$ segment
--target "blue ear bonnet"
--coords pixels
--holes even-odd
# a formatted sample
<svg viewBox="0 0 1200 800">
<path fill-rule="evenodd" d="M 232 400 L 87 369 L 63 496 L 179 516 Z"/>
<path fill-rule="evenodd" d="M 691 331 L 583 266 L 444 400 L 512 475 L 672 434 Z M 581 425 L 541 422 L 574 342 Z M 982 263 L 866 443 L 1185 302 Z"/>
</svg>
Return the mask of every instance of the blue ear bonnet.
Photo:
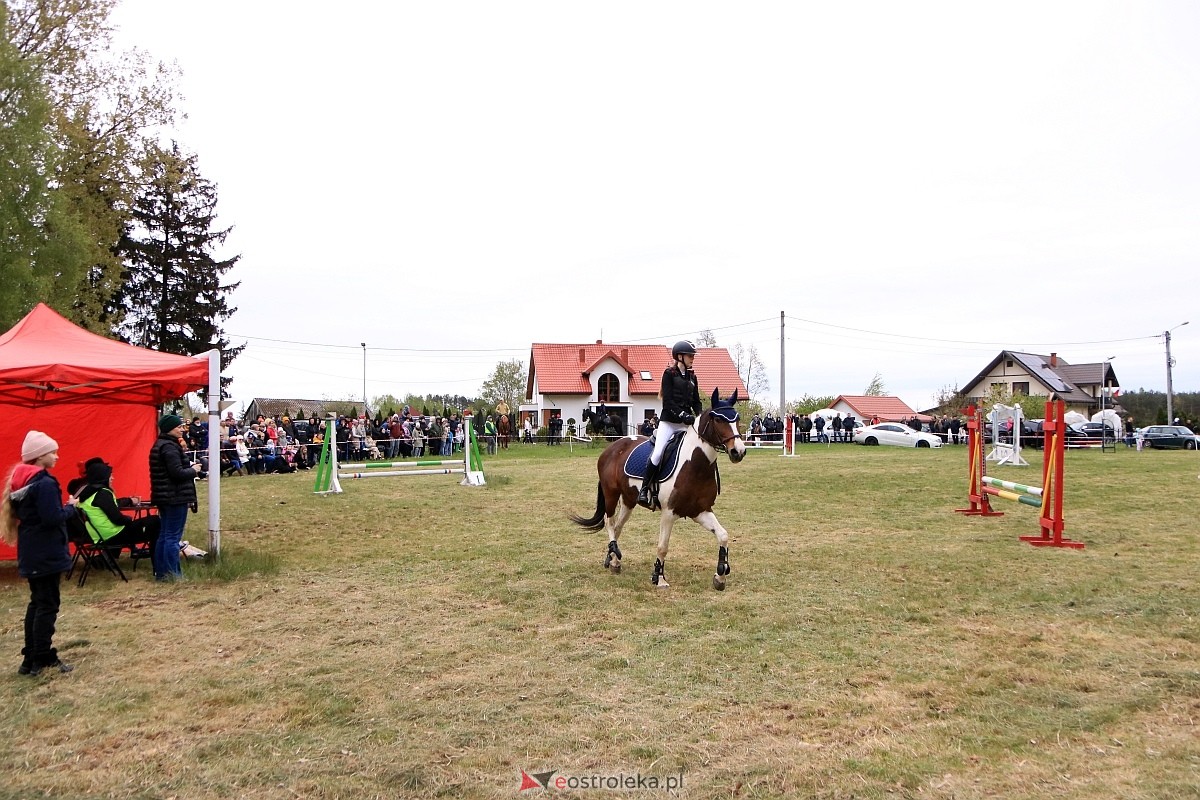
<svg viewBox="0 0 1200 800">
<path fill-rule="evenodd" d="M 720 408 L 712 408 L 709 412 L 732 424 L 738 422 L 739 418 L 739 414 L 735 407 L 722 407 Z"/>
</svg>

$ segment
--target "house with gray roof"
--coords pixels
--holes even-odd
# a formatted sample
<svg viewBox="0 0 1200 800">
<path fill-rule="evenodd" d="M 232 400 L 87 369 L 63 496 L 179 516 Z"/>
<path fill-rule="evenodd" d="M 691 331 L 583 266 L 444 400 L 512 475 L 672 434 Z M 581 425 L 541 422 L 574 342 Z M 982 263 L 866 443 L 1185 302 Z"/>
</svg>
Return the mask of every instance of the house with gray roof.
<svg viewBox="0 0 1200 800">
<path fill-rule="evenodd" d="M 1110 362 L 1070 364 L 1056 353 L 1044 355 L 1004 350 L 999 353 L 983 370 L 964 387 L 962 393 L 970 402 L 977 402 L 987 395 L 992 386 L 1003 386 L 1012 394 L 1056 396 L 1065 401 L 1067 410 L 1080 412 L 1088 416 L 1100 410 L 1100 387 L 1114 388 L 1120 386 Z"/>
</svg>

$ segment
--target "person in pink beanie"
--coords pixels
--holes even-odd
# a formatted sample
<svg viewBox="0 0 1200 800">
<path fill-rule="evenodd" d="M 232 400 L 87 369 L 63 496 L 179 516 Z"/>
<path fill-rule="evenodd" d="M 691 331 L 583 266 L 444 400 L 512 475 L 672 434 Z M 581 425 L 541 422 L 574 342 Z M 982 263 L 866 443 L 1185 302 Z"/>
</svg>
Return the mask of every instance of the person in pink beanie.
<svg viewBox="0 0 1200 800">
<path fill-rule="evenodd" d="M 5 487 L 0 519 L 0 533 L 6 541 L 17 543 L 18 573 L 29 581 L 31 596 L 24 623 L 25 643 L 19 674 L 34 676 L 49 668 L 65 673 L 74 668 L 60 660 L 52 642 L 60 603 L 60 584 L 62 574 L 70 569 L 71 561 L 65 523 L 76 511 L 77 498 L 72 497 L 63 505 L 61 487 L 49 471 L 58 462 L 58 445 L 50 436 L 38 431 L 29 431 L 24 440 L 21 453 L 22 463 L 15 466 Z"/>
</svg>

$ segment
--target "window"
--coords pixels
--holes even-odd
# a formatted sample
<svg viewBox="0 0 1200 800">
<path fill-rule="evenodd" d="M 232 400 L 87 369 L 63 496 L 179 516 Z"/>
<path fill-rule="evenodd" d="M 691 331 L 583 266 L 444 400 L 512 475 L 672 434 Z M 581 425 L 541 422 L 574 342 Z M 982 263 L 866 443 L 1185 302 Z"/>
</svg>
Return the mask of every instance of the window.
<svg viewBox="0 0 1200 800">
<path fill-rule="evenodd" d="M 651 380 L 652 376 L 650 372 L 645 370 L 639 372 L 641 380 Z"/>
<path fill-rule="evenodd" d="M 597 393 L 599 402 L 620 402 L 620 383 L 617 377 L 609 372 L 601 375 L 598 382 Z"/>
<path fill-rule="evenodd" d="M 1014 382 L 1012 385 L 1012 395 L 1020 394 L 1025 396 L 1029 396 L 1029 382 Z"/>
</svg>

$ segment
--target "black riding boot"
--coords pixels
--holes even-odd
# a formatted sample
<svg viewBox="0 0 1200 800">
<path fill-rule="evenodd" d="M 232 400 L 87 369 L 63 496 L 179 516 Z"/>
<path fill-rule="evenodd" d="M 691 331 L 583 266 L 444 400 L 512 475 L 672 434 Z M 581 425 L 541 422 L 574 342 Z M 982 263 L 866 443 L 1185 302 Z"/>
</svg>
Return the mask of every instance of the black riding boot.
<svg viewBox="0 0 1200 800">
<path fill-rule="evenodd" d="M 655 503 L 657 499 L 656 494 L 656 483 L 660 466 L 648 460 L 646 467 L 642 485 L 637 499 L 638 504 L 648 509 L 653 509 Z"/>
</svg>

